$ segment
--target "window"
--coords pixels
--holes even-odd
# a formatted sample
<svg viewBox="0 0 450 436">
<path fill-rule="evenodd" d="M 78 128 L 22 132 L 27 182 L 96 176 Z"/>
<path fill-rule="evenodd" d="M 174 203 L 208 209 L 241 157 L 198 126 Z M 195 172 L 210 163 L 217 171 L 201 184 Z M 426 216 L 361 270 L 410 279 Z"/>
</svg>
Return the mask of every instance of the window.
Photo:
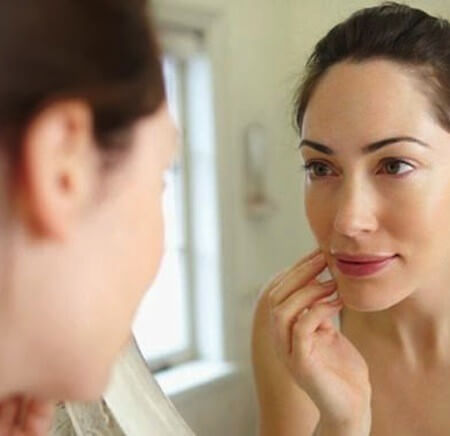
<svg viewBox="0 0 450 436">
<path fill-rule="evenodd" d="M 148 362 L 153 372 L 185 362 L 205 355 L 205 325 L 211 335 L 215 331 L 215 342 L 220 340 L 220 324 L 218 290 L 216 200 L 213 137 L 213 121 L 207 57 L 203 49 L 201 34 L 165 28 L 163 35 L 164 58 L 163 62 L 166 87 L 170 110 L 179 127 L 182 143 L 182 152 L 179 160 L 167 174 L 163 205 L 166 225 L 165 254 L 157 277 L 143 301 L 136 318 L 133 330 L 142 353 Z M 204 313 L 207 309 L 216 318 L 209 318 L 206 326 Z M 204 299 L 206 285 L 209 295 Z"/>
</svg>

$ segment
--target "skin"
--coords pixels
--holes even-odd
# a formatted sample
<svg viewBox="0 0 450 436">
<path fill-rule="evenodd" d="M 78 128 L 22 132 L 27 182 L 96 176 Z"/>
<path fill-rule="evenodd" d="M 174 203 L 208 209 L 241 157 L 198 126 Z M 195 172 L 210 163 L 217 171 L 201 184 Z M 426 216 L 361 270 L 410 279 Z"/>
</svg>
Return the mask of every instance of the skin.
<svg viewBox="0 0 450 436">
<path fill-rule="evenodd" d="M 23 144 L 23 158 L 15 172 L 10 171 L 4 158 L 0 158 L 0 233 L 1 237 L 0 258 L 0 395 L 4 405 L 13 404 L 17 412 L 30 397 L 37 407 L 25 406 L 31 417 L 50 416 L 47 405 L 55 400 L 89 401 L 98 398 L 106 386 L 113 362 L 130 338 L 131 326 L 138 304 L 156 275 L 162 255 L 164 233 L 161 204 L 164 173 L 173 161 L 176 150 L 176 130 L 164 103 L 156 113 L 136 121 L 129 149 L 107 172 L 102 167 L 102 157 L 94 140 L 92 112 L 82 101 L 72 100 L 52 104 L 37 115 L 27 129 Z M 5 408 L 0 407 L 0 422 L 5 422 Z"/>
<path fill-rule="evenodd" d="M 450 278 L 448 263 L 450 251 L 450 135 L 435 119 L 429 100 L 415 76 L 397 64 L 384 60 L 372 60 L 360 64 L 343 63 L 333 66 L 316 89 L 305 114 L 302 138 L 326 145 L 333 150 L 334 155 L 327 155 L 308 146 L 301 146 L 302 159 L 307 163 L 313 161 L 324 162 L 306 171 L 305 206 L 310 226 L 325 256 L 345 306 L 344 317 L 352 329 L 371 335 L 375 341 L 393 350 L 404 365 L 413 370 L 450 363 L 450 304 L 448 283 Z M 342 274 L 336 266 L 334 251 L 357 252 L 398 255 L 394 262 L 379 274 L 358 279 Z M 370 153 L 362 153 L 363 146 L 388 138 L 405 136 L 414 138 L 426 143 L 426 147 L 411 141 L 399 141 Z"/>
</svg>

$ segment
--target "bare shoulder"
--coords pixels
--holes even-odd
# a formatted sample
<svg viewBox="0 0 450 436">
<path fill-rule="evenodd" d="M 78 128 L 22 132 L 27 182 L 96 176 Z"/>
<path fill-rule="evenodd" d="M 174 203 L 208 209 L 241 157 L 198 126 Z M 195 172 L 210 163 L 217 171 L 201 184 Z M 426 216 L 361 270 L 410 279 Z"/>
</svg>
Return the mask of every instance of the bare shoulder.
<svg viewBox="0 0 450 436">
<path fill-rule="evenodd" d="M 252 338 L 252 357 L 253 371 L 259 404 L 260 424 L 260 436 L 311 436 L 319 420 L 319 411 L 306 392 L 299 387 L 283 364 L 277 356 L 270 337 L 270 326 L 268 292 L 270 287 L 259 296 L 253 315 Z"/>
</svg>

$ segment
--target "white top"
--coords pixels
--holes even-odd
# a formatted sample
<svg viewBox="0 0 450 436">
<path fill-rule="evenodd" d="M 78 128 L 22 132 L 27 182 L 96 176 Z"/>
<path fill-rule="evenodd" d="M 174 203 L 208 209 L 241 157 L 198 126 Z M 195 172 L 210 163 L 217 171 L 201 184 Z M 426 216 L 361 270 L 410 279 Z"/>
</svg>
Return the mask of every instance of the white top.
<svg viewBox="0 0 450 436">
<path fill-rule="evenodd" d="M 111 379 L 102 401 L 83 403 L 66 403 L 57 409 L 51 432 L 51 436 L 80 436 L 87 435 L 116 436 L 195 436 L 192 431 L 170 401 L 165 395 L 151 373 L 134 340 L 133 340 L 117 361 L 112 372 Z"/>
</svg>

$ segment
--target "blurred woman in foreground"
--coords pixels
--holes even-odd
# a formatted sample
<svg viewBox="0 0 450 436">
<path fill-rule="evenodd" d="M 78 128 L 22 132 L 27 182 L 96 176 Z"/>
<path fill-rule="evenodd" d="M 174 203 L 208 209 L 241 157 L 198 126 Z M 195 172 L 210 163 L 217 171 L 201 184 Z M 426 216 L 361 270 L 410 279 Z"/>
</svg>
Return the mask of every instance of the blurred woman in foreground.
<svg viewBox="0 0 450 436">
<path fill-rule="evenodd" d="M 138 0 L 21 0 L 0 3 L 0 399 L 0 435 L 45 435 L 51 419 L 52 403 L 56 400 L 93 400 L 101 395 L 106 385 L 112 364 L 131 335 L 131 324 L 139 302 L 155 275 L 161 258 L 163 235 L 161 200 L 164 172 L 171 163 L 175 149 L 175 130 L 167 110 L 158 51 L 146 12 L 146 2 Z"/>
</svg>

